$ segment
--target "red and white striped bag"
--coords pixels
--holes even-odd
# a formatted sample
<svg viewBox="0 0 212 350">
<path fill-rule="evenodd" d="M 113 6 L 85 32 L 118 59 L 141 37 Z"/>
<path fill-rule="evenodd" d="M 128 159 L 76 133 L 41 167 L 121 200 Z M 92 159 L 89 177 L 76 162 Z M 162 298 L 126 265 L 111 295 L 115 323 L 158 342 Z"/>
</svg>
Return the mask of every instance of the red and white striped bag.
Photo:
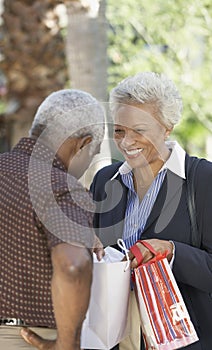
<svg viewBox="0 0 212 350">
<path fill-rule="evenodd" d="M 145 346 L 146 350 L 170 350 L 184 347 L 198 340 L 198 337 L 191 321 L 180 291 L 178 287 L 171 269 L 167 260 L 166 256 L 156 252 L 148 242 L 144 241 L 139 241 L 153 253 L 156 256 L 147 263 L 141 265 L 134 269 L 133 274 L 133 279 L 135 287 L 135 291 L 140 315 L 141 325 Z M 131 249 L 137 261 L 142 258 L 138 255 L 140 251 L 135 244 Z"/>
</svg>

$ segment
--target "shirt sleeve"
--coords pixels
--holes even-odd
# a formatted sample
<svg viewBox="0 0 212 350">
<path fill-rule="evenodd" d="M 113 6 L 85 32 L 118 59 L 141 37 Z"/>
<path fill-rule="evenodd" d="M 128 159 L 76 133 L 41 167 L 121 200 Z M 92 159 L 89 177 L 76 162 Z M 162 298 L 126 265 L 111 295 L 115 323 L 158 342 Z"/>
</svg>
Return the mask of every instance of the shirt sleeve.
<svg viewBox="0 0 212 350">
<path fill-rule="evenodd" d="M 170 260 L 169 264 L 172 270 L 173 266 L 173 265 L 175 257 L 175 246 L 174 242 L 170 240 L 171 244 L 172 242 L 173 248 L 173 255 L 171 261 Z"/>
<path fill-rule="evenodd" d="M 74 196 L 71 195 L 70 191 L 66 189 L 64 190 L 60 189 L 60 191 L 56 191 L 54 195 L 46 197 L 43 194 L 40 199 L 40 210 L 36 212 L 36 223 L 38 228 L 40 228 L 47 237 L 48 245 L 50 249 L 54 246 L 62 242 L 84 246 L 88 248 L 92 248 L 94 244 L 94 231 L 92 227 L 93 215 L 93 210 L 92 205 L 89 205 L 91 199 L 89 195 L 84 190 L 84 189 L 76 191 Z"/>
</svg>

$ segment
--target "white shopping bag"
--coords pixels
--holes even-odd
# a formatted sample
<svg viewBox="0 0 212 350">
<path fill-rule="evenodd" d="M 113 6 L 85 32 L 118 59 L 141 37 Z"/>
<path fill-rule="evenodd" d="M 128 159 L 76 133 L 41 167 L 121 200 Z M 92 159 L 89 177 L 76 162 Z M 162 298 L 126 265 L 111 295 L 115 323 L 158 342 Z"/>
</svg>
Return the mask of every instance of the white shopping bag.
<svg viewBox="0 0 212 350">
<path fill-rule="evenodd" d="M 82 328 L 81 339 L 81 349 L 110 349 L 121 341 L 125 337 L 129 334 L 129 327 L 127 323 L 128 306 L 130 289 L 130 269 L 127 262 L 120 262 L 124 255 L 120 252 L 111 247 L 107 247 L 104 261 L 98 262 L 94 260 L 93 280 L 91 292 L 91 296 L 89 308 Z"/>
</svg>

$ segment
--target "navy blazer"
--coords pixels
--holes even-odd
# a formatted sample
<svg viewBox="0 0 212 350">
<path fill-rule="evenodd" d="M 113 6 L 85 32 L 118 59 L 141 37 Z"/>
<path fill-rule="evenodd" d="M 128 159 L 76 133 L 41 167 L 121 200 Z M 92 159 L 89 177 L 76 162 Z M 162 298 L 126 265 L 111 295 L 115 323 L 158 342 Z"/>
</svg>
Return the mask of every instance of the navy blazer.
<svg viewBox="0 0 212 350">
<path fill-rule="evenodd" d="M 198 229 L 202 236 L 201 249 L 191 246 L 191 235 L 190 222 L 187 205 L 186 186 L 186 181 L 175 174 L 168 170 L 160 190 L 141 237 L 141 239 L 147 239 L 156 238 L 166 240 L 172 240 L 175 245 L 175 257 L 173 267 L 173 272 L 186 304 L 192 321 L 200 339 L 201 340 L 186 347 L 186 349 L 199 350 L 212 350 L 212 163 L 204 159 L 199 164 L 195 178 L 195 200 Z M 105 246 L 116 244 L 117 238 L 122 237 L 127 197 L 127 189 L 123 183 L 120 175 L 111 180 L 122 163 L 119 162 L 108 166 L 98 171 L 94 178 L 91 188 L 97 207 L 96 213 L 94 219 L 94 225 L 98 235 Z M 191 158 L 186 154 L 186 167 L 190 167 Z"/>
</svg>

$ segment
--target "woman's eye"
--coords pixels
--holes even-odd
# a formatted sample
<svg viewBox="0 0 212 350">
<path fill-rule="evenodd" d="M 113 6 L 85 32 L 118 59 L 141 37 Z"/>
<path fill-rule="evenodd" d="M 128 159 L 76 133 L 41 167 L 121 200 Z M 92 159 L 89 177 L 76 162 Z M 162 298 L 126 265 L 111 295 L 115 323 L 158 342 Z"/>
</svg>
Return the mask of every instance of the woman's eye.
<svg viewBox="0 0 212 350">
<path fill-rule="evenodd" d="M 124 130 L 120 129 L 115 129 L 114 132 L 118 134 L 123 133 L 124 133 Z"/>
<path fill-rule="evenodd" d="M 143 129 L 135 129 L 134 131 L 137 133 L 142 134 L 146 131 Z"/>
<path fill-rule="evenodd" d="M 118 129 L 114 129 L 114 138 L 121 139 L 119 138 L 124 138 L 125 134 L 125 131 L 122 129 L 116 128 Z"/>
</svg>

